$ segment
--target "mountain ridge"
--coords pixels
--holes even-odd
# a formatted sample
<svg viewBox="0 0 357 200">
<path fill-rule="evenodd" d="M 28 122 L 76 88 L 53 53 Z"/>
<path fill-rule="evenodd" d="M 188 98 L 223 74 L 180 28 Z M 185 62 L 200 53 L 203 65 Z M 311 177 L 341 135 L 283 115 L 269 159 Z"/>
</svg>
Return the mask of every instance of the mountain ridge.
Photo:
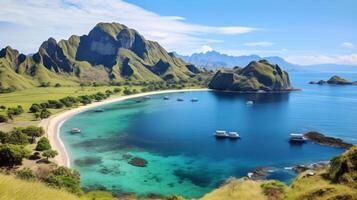
<svg viewBox="0 0 357 200">
<path fill-rule="evenodd" d="M 51 37 L 42 43 L 37 52 L 31 55 L 25 55 L 9 46 L 3 48 L 0 52 L 0 79 L 1 87 L 12 87 L 18 89 L 23 89 L 38 86 L 43 82 L 48 82 L 52 83 L 59 82 L 69 85 L 78 84 L 84 82 L 107 82 L 111 81 L 122 82 L 126 81 L 139 82 L 147 81 L 150 82 L 188 80 L 201 71 L 193 65 L 186 62 L 168 53 L 159 43 L 145 39 L 139 32 L 124 25 L 115 22 L 109 23 L 100 22 L 86 35 L 79 36 L 73 35 L 66 40 L 57 41 Z"/>
</svg>

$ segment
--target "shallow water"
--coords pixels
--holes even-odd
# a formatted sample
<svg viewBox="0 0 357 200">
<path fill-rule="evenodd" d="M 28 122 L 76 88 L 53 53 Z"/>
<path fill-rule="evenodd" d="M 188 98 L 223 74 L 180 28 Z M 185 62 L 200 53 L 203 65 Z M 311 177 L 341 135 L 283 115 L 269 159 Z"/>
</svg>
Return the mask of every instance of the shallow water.
<svg viewBox="0 0 357 200">
<path fill-rule="evenodd" d="M 302 133 L 306 131 L 315 130 L 330 135 L 340 137 L 352 142 L 357 142 L 357 86 L 323 86 L 306 84 L 311 80 L 327 79 L 333 74 L 303 73 L 290 74 L 292 83 L 295 87 L 302 88 L 302 92 L 278 94 L 242 94 L 207 92 L 191 92 L 154 95 L 152 98 L 139 103 L 135 99 L 101 106 L 106 112 L 100 113 L 89 111 L 73 116 L 62 125 L 60 136 L 69 152 L 72 166 L 81 172 L 82 186 L 92 188 L 104 188 L 118 192 L 134 192 L 140 195 L 152 193 L 165 195 L 178 194 L 188 197 L 198 197 L 218 186 L 224 180 L 231 176 L 241 177 L 257 167 L 273 167 L 274 171 L 268 177 L 290 182 L 295 175 L 292 171 L 283 168 L 299 164 L 327 160 L 344 151 L 341 149 L 331 148 L 309 143 L 302 145 L 291 145 L 288 141 L 288 135 L 292 132 Z M 216 140 L 213 136 L 214 131 L 219 129 L 237 131 L 241 134 L 242 139 L 234 141 L 230 140 Z M 128 164 L 127 155 L 146 159 L 148 163 L 146 167 L 136 167 Z M 69 133 L 71 127 L 79 127 L 83 133 L 75 135 Z M 352 80 L 357 80 L 357 74 L 340 74 Z M 255 102 L 253 106 L 246 106 L 248 99 Z M 194 103 L 189 100 L 195 96 L 200 100 Z M 183 102 L 176 101 L 177 97 L 184 98 Z M 163 96 L 169 96 L 171 100 L 163 100 Z"/>
</svg>

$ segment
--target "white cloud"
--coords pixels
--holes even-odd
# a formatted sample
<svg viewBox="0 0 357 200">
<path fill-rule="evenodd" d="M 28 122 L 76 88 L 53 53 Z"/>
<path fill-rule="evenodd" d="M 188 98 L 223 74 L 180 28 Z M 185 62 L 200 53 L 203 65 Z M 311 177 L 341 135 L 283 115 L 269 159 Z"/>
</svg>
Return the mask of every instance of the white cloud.
<svg viewBox="0 0 357 200">
<path fill-rule="evenodd" d="M 354 48 L 354 44 L 353 44 L 349 42 L 343 42 L 341 45 L 342 47 L 350 49 Z"/>
<path fill-rule="evenodd" d="M 357 54 L 350 54 L 348 55 L 337 55 L 333 56 L 325 55 L 311 55 L 303 56 L 305 55 L 291 56 L 286 56 L 285 59 L 289 62 L 303 65 L 320 64 L 332 64 L 330 63 L 337 64 L 342 64 L 357 65 Z"/>
<path fill-rule="evenodd" d="M 264 41 L 260 41 L 258 42 L 251 42 L 242 44 L 245 46 L 256 47 L 265 47 L 274 45 L 276 43 Z"/>
<path fill-rule="evenodd" d="M 207 45 L 203 45 L 200 50 L 199 52 L 205 53 L 211 51 L 213 51 L 213 48 Z"/>
<path fill-rule="evenodd" d="M 194 50 L 198 50 L 204 45 L 214 42 L 207 34 L 241 34 L 259 30 L 255 28 L 238 26 L 210 26 L 188 23 L 183 17 L 177 16 L 163 16 L 126 2 L 122 0 L 38 0 L 34 1 L 22 0 L 1 0 L 0 5 L 1 9 L 0 14 L 0 45 L 4 46 L 8 44 L 26 53 L 30 53 L 36 51 L 41 42 L 51 36 L 57 39 L 66 39 L 73 34 L 80 35 L 88 33 L 93 26 L 99 22 L 119 22 L 137 30 L 141 33 L 148 39 L 157 41 L 169 50 L 174 50 L 183 53 L 190 53 Z M 14 25 L 4 27 L 1 22 Z"/>
</svg>

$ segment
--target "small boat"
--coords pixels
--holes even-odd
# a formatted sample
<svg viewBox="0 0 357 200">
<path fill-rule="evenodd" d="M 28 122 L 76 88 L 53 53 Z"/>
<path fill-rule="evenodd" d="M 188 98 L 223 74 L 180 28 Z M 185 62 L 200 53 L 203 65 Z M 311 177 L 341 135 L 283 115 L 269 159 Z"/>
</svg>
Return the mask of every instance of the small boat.
<svg viewBox="0 0 357 200">
<path fill-rule="evenodd" d="M 72 128 L 71 131 L 71 133 L 81 133 L 81 130 L 78 128 Z"/>
<path fill-rule="evenodd" d="M 185 100 L 181 98 L 177 98 L 177 101 L 183 101 Z"/>
<path fill-rule="evenodd" d="M 106 110 L 102 109 L 95 109 L 94 112 L 104 112 Z"/>
<path fill-rule="evenodd" d="M 162 99 L 167 100 L 171 99 L 167 96 L 166 96 Z"/>
<path fill-rule="evenodd" d="M 191 102 L 198 102 L 198 98 L 193 98 L 192 97 Z"/>
<path fill-rule="evenodd" d="M 246 105 L 253 105 L 255 103 L 252 101 L 248 101 L 247 100 Z"/>
<path fill-rule="evenodd" d="M 227 138 L 229 136 L 226 131 L 218 130 L 217 130 L 214 135 L 216 138 Z"/>
<path fill-rule="evenodd" d="M 293 134 L 290 134 L 289 142 L 294 143 L 303 143 L 307 140 L 304 136 L 303 134 L 297 134 L 291 133 Z"/>
<path fill-rule="evenodd" d="M 228 132 L 228 138 L 232 139 L 236 139 L 240 138 L 240 135 L 236 132 Z"/>
<path fill-rule="evenodd" d="M 146 96 L 143 98 L 147 100 L 153 98 L 150 96 Z"/>
</svg>

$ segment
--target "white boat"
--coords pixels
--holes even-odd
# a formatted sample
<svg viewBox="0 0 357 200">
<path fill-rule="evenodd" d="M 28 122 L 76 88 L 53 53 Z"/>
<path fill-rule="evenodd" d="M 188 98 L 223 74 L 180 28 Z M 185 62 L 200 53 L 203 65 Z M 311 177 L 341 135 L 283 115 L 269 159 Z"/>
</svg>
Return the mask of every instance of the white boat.
<svg viewBox="0 0 357 200">
<path fill-rule="evenodd" d="M 246 105 L 253 105 L 255 103 L 252 101 L 248 101 L 247 100 Z"/>
<path fill-rule="evenodd" d="M 218 130 L 217 130 L 214 135 L 215 136 L 218 138 L 227 138 L 228 136 L 227 132 L 226 131 Z"/>
<path fill-rule="evenodd" d="M 164 100 L 169 100 L 170 99 L 167 95 L 166 97 L 165 95 Z"/>
<path fill-rule="evenodd" d="M 78 128 L 72 128 L 71 131 L 71 133 L 81 133 L 81 130 Z"/>
<path fill-rule="evenodd" d="M 240 138 L 240 135 L 236 132 L 228 132 L 228 137 L 231 139 L 236 139 Z"/>
<path fill-rule="evenodd" d="M 193 98 L 192 97 L 191 102 L 197 102 L 198 100 L 198 98 Z"/>
<path fill-rule="evenodd" d="M 104 112 L 106 110 L 102 109 L 95 109 L 94 112 Z"/>
<path fill-rule="evenodd" d="M 181 98 L 177 98 L 177 101 L 183 101 L 185 100 Z"/>
<path fill-rule="evenodd" d="M 290 136 L 289 141 L 293 143 L 302 143 L 306 141 L 307 140 L 304 136 L 303 134 L 295 134 L 294 133 L 290 134 Z"/>
</svg>

